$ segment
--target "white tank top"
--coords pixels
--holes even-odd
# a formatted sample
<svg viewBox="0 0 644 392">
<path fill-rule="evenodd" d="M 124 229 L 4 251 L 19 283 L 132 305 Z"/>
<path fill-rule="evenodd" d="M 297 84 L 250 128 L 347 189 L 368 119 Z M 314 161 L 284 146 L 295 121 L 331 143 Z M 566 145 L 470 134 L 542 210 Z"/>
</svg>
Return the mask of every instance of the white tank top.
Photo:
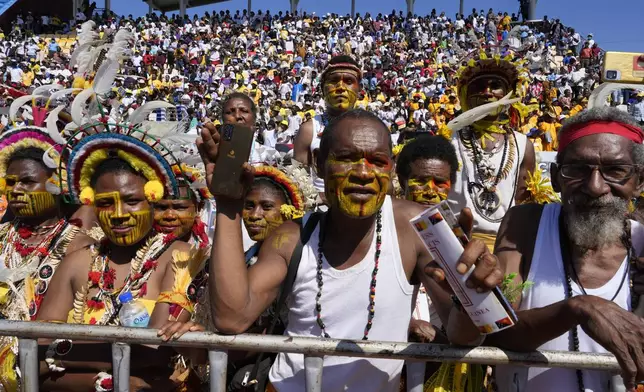
<svg viewBox="0 0 644 392">
<path fill-rule="evenodd" d="M 533 286 L 524 290 L 520 310 L 541 308 L 566 299 L 566 286 L 559 234 L 559 217 L 561 204 L 548 204 L 544 206 L 540 222 L 531 265 L 527 280 L 533 282 Z M 575 369 L 549 368 L 531 368 L 511 366 L 497 366 L 497 383 L 501 392 L 575 392 L 579 390 Z M 615 274 L 602 288 L 586 289 L 587 294 L 596 296 L 609 300 L 615 295 L 628 269 L 628 261 L 626 257 Z M 611 374 L 607 372 L 583 370 L 583 378 L 586 392 L 601 392 L 608 391 Z M 605 349 L 589 337 L 580 327 L 576 327 L 579 340 L 579 352 L 606 353 Z M 564 334 L 540 346 L 540 350 L 570 351 L 569 332 Z M 625 281 L 613 302 L 630 312 L 630 291 L 629 282 Z M 642 244 L 642 226 L 631 220 L 633 248 L 637 255 Z M 571 285 L 573 296 L 584 295 L 577 283 L 572 280 Z"/>
<path fill-rule="evenodd" d="M 409 284 L 402 264 L 391 199 L 388 195 L 382 209 L 382 242 L 375 301 L 375 313 L 368 339 L 375 340 L 406 342 L 411 317 L 413 286 Z M 376 243 L 375 234 L 370 248 L 364 259 L 357 264 L 345 270 L 333 269 L 324 258 L 323 265 L 323 291 L 321 299 L 321 315 L 328 333 L 332 338 L 358 340 L 362 339 L 368 317 L 369 291 L 374 262 Z M 361 391 L 397 392 L 403 361 L 397 360 L 325 356 L 324 362 L 322 390 L 326 392 Z M 315 300 L 318 290 L 316 277 L 319 230 L 319 224 L 303 249 L 301 262 L 288 303 L 289 308 L 288 325 L 285 335 L 290 336 L 321 337 L 322 333 L 316 321 Z M 270 381 L 279 392 L 302 392 L 305 388 L 305 378 L 303 354 L 287 354 L 281 353 L 277 358 L 270 371 Z"/>
<path fill-rule="evenodd" d="M 312 120 L 313 127 L 313 131 L 312 140 L 310 146 L 310 150 L 313 156 L 314 151 L 318 150 L 320 147 L 320 143 L 321 139 L 319 135 L 324 129 L 324 126 L 322 122 L 322 116 L 316 115 Z M 316 171 L 312 168 L 310 172 L 312 181 L 315 188 L 320 193 L 325 191 L 324 179 L 318 177 Z M 314 162 L 312 166 L 316 165 Z"/>
<path fill-rule="evenodd" d="M 503 217 L 514 204 L 515 191 L 520 167 L 524 157 L 527 139 L 525 135 L 513 131 L 514 139 L 510 134 L 509 141 L 513 145 L 514 153 L 514 162 L 507 176 L 498 183 L 497 188 L 500 195 L 501 206 L 493 213 L 484 217 L 477 209 L 468 190 L 468 182 L 481 182 L 478 174 L 475 169 L 473 158 L 460 140 L 460 132 L 455 132 L 452 137 L 452 143 L 456 150 L 459 163 L 459 168 L 456 174 L 456 179 L 450 191 L 448 201 L 453 211 L 459 212 L 466 207 L 470 208 L 474 217 L 473 228 L 474 232 L 496 235 Z M 500 151 L 491 158 L 491 163 L 498 169 L 503 155 Z M 512 147 L 508 144 L 508 155 Z"/>
</svg>

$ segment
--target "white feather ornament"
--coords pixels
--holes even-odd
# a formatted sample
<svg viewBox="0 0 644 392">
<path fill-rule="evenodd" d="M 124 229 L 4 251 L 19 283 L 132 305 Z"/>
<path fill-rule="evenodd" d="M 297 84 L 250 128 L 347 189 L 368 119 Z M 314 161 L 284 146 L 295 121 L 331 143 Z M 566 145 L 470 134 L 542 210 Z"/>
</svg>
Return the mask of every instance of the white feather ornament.
<svg viewBox="0 0 644 392">
<path fill-rule="evenodd" d="M 67 88 L 69 89 L 64 89 L 53 92 L 49 98 L 50 102 L 57 103 L 55 102 L 75 92 L 78 92 L 84 90 L 81 88 Z"/>
<path fill-rule="evenodd" d="M 59 84 L 50 84 L 46 85 L 40 86 L 33 90 L 32 95 L 36 95 L 49 96 L 55 91 L 60 90 L 63 86 Z"/>
<path fill-rule="evenodd" d="M 72 103 L 70 111 L 71 116 L 74 122 L 77 126 L 81 126 L 85 122 L 84 117 L 84 109 L 86 108 L 88 99 L 94 94 L 94 90 L 90 88 L 84 90 L 78 94 Z"/>
<path fill-rule="evenodd" d="M 128 118 L 128 122 L 132 124 L 139 124 L 148 119 L 149 113 L 156 109 L 163 108 L 163 109 L 170 108 L 175 108 L 175 106 L 167 102 L 163 101 L 151 101 L 144 104 L 140 107 L 133 111 Z"/>
<path fill-rule="evenodd" d="M 10 106 L 9 113 L 9 117 L 12 122 L 15 122 L 17 114 L 20 108 L 29 102 L 33 99 L 40 98 L 44 98 L 41 96 L 27 95 L 25 96 L 19 97 L 14 100 Z"/>
<path fill-rule="evenodd" d="M 43 161 L 48 168 L 54 169 L 58 168 L 58 163 L 56 163 L 54 159 L 51 157 L 50 152 L 53 148 L 53 146 L 52 146 L 45 151 L 43 155 Z"/>
<path fill-rule="evenodd" d="M 98 38 L 98 34 L 95 30 L 96 24 L 93 20 L 89 20 L 81 24 L 81 29 L 77 37 L 78 42 L 81 46 L 85 44 Z"/>
<path fill-rule="evenodd" d="M 601 85 L 594 89 L 588 100 L 588 108 L 591 109 L 597 107 L 608 106 L 608 97 L 613 91 L 623 89 L 628 89 L 639 90 L 643 87 L 641 85 L 633 84 L 609 83 L 602 83 Z"/>
<path fill-rule="evenodd" d="M 45 121 L 49 135 L 55 143 L 63 145 L 66 144 L 66 140 L 62 136 L 58 130 L 57 122 L 59 114 L 65 107 L 65 104 L 57 107 L 49 113 Z"/>
<path fill-rule="evenodd" d="M 54 184 L 50 182 L 47 182 L 46 185 L 46 191 L 54 195 L 58 195 L 62 192 L 60 192 L 60 188 Z"/>
<path fill-rule="evenodd" d="M 521 98 L 510 98 L 513 93 L 511 92 L 500 100 L 479 106 L 466 111 L 448 123 L 447 127 L 454 132 L 458 131 L 486 117 L 501 106 L 507 106 L 519 101 Z"/>
</svg>

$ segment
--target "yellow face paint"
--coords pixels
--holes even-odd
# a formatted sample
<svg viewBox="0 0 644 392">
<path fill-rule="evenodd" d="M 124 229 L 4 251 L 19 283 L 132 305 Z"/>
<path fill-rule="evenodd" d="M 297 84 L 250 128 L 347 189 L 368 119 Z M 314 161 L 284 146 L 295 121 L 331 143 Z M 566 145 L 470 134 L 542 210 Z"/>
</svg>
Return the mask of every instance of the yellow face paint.
<svg viewBox="0 0 644 392">
<path fill-rule="evenodd" d="M 277 214 L 265 214 L 261 219 L 253 218 L 249 210 L 245 209 L 242 212 L 242 218 L 249 235 L 252 240 L 258 242 L 264 240 L 278 227 L 285 222 L 279 211 L 279 207 L 276 208 Z"/>
<path fill-rule="evenodd" d="M 6 189 L 7 197 L 7 201 L 9 206 L 16 217 L 22 217 L 27 218 L 34 217 L 38 217 L 48 213 L 55 209 L 56 205 L 56 201 L 53 195 L 45 191 L 24 192 L 18 191 L 14 191 L 14 186 L 18 181 L 18 177 L 10 175 L 6 177 L 7 183 Z"/>
<path fill-rule="evenodd" d="M 177 238 L 181 238 L 191 232 L 196 216 L 196 207 L 193 201 L 181 199 L 175 200 L 164 199 L 156 203 L 154 209 L 154 228 L 157 232 L 166 234 L 173 233 Z"/>
<path fill-rule="evenodd" d="M 328 200 L 331 204 L 337 206 L 346 216 L 361 218 L 372 216 L 381 208 L 385 200 L 389 187 L 391 175 L 391 162 L 381 166 L 373 163 L 367 158 L 362 158 L 358 160 L 337 160 L 331 156 L 327 162 L 329 174 L 327 179 L 325 193 Z"/>
<path fill-rule="evenodd" d="M 347 111 L 354 108 L 357 100 L 357 94 L 354 89 L 358 89 L 358 76 L 354 71 L 342 69 L 337 71 L 332 72 L 327 76 L 323 87 L 325 99 L 328 105 L 332 108 L 342 111 Z"/>
<path fill-rule="evenodd" d="M 432 177 L 428 181 L 424 182 L 414 179 L 408 180 L 405 195 L 405 199 L 426 205 L 434 205 L 439 203 L 442 201 L 447 199 L 449 190 L 451 189 L 451 182 L 449 181 L 439 186 L 435 183 Z"/>
<path fill-rule="evenodd" d="M 136 244 L 146 237 L 152 228 L 153 220 L 153 213 L 152 209 L 148 209 L 135 211 L 125 211 L 119 192 L 107 192 L 95 194 L 95 208 L 99 223 L 105 234 L 108 239 L 115 244 L 121 246 L 128 246 Z"/>
</svg>

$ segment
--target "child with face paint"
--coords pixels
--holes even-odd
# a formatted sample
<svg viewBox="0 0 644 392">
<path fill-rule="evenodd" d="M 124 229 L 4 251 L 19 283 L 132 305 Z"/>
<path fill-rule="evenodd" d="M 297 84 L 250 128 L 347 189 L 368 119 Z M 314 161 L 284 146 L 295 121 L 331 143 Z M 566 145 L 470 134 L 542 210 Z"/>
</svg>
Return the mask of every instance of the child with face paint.
<svg viewBox="0 0 644 392">
<path fill-rule="evenodd" d="M 80 228 L 70 223 L 60 212 L 58 196 L 51 193 L 59 190 L 54 184 L 53 169 L 47 166 L 43 160 L 45 151 L 57 148 L 56 144 L 49 136 L 46 129 L 34 127 L 24 127 L 5 132 L 0 138 L 0 189 L 7 198 L 10 211 L 14 217 L 12 221 L 0 225 L 0 254 L 5 268 L 13 273 L 13 281 L 0 284 L 0 314 L 3 319 L 27 321 L 35 319 L 41 309 L 41 304 L 49 290 L 50 282 L 57 271 L 63 257 L 67 254 L 92 244 L 93 240 L 80 232 Z M 3 336 L 0 340 L 0 389 L 15 392 L 18 388 L 18 376 L 14 369 L 17 365 L 17 357 L 12 353 L 17 352 L 17 339 Z"/>
</svg>

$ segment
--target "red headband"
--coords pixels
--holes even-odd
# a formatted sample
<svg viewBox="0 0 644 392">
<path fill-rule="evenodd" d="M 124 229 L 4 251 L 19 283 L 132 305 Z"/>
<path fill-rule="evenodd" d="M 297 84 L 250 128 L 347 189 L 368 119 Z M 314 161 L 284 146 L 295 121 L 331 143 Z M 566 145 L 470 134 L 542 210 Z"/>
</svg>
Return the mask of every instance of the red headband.
<svg viewBox="0 0 644 392">
<path fill-rule="evenodd" d="M 644 140 L 644 131 L 638 127 L 620 122 L 611 121 L 597 120 L 573 126 L 567 131 L 562 134 L 559 141 L 558 151 L 562 151 L 571 143 L 576 140 L 585 136 L 596 134 L 615 134 L 626 138 L 641 145 Z"/>
</svg>

